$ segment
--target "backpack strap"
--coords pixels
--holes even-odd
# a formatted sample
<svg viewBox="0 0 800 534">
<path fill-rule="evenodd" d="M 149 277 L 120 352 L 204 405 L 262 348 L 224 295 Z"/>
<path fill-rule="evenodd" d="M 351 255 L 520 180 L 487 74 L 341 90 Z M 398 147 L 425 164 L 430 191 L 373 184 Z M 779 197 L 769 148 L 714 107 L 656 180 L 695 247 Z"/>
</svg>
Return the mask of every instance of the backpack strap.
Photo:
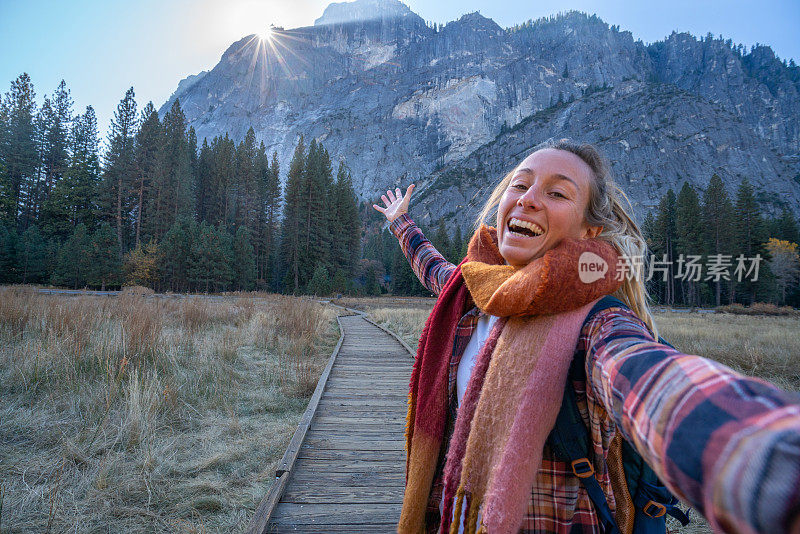
<svg viewBox="0 0 800 534">
<path fill-rule="evenodd" d="M 561 407 L 554 427 L 548 439 L 551 448 L 555 456 L 570 463 L 573 472 L 578 478 L 592 501 L 602 523 L 602 529 L 604 533 L 621 534 L 607 501 L 603 491 L 594 475 L 594 467 L 588 458 L 590 437 L 578 409 L 573 387 L 568 383 L 565 389 Z M 578 359 L 574 359 L 572 368 Z"/>
<path fill-rule="evenodd" d="M 570 463 L 573 473 L 580 479 L 602 522 L 603 533 L 620 534 L 620 530 L 609 507 L 606 497 L 594 475 L 594 469 L 588 457 L 591 438 L 578 410 L 574 389 L 569 382 L 565 388 L 562 404 L 554 428 L 548 438 L 548 443 L 557 458 Z M 665 514 L 673 516 L 685 526 L 690 520 L 677 506 L 678 501 L 661 482 L 652 470 L 627 441 L 623 440 L 623 456 L 635 461 L 625 461 L 626 481 L 635 506 L 634 534 L 662 534 L 666 531 Z M 586 381 L 585 355 L 575 354 L 569 370 L 569 381 Z M 627 307 L 620 299 L 607 295 L 598 301 L 587 315 L 584 325 L 598 312 L 611 307 Z M 659 336 L 658 341 L 673 347 Z"/>
</svg>

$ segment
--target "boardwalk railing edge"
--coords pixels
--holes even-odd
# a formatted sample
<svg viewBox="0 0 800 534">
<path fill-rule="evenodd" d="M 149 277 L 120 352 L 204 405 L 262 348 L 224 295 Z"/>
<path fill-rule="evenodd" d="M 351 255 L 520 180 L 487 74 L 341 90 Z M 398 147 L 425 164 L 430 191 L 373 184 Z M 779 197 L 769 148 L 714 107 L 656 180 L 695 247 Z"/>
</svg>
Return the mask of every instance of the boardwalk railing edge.
<svg viewBox="0 0 800 534">
<path fill-rule="evenodd" d="M 345 335 L 338 315 L 337 322 L 340 332 L 339 339 L 316 386 L 315 390 L 292 438 L 283 456 L 276 469 L 276 480 L 257 508 L 246 530 L 247 534 L 265 534 L 271 516 L 284 491 L 290 475 L 291 470 L 298 455 L 308 429 L 312 421 L 326 384 L 327 380 L 343 342 Z"/>
</svg>

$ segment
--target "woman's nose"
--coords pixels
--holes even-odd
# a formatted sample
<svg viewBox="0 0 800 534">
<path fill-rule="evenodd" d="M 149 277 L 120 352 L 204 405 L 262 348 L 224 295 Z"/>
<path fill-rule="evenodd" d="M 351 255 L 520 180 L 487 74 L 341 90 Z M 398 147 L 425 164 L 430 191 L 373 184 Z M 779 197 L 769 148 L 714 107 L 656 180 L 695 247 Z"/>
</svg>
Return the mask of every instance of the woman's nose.
<svg viewBox="0 0 800 534">
<path fill-rule="evenodd" d="M 536 188 L 534 187 L 530 187 L 523 195 L 519 197 L 517 203 L 520 207 L 536 209 L 540 208 Z"/>
</svg>

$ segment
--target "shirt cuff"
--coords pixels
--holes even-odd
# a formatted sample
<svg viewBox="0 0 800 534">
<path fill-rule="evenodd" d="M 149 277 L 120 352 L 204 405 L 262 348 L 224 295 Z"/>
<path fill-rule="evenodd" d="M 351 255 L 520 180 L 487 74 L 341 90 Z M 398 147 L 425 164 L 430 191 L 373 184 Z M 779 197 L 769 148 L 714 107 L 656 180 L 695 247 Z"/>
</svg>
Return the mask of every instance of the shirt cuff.
<svg viewBox="0 0 800 534">
<path fill-rule="evenodd" d="M 389 230 L 399 239 L 407 229 L 411 226 L 415 224 L 408 214 L 403 214 L 394 220 L 389 226 Z"/>
</svg>

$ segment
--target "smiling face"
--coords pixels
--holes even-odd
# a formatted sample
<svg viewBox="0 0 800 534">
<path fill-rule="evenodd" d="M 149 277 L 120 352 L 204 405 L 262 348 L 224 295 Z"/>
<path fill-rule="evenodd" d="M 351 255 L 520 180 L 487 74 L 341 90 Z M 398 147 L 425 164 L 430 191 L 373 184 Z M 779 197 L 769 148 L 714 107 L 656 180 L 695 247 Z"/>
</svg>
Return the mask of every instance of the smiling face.
<svg viewBox="0 0 800 534">
<path fill-rule="evenodd" d="M 500 253 L 509 265 L 520 267 L 526 265 L 560 243 L 565 238 L 594 238 L 603 227 L 589 227 L 584 218 L 589 199 L 592 170 L 580 157 L 568 151 L 549 148 L 536 151 L 530 155 L 516 168 L 498 206 L 497 219 L 498 240 Z"/>
</svg>

